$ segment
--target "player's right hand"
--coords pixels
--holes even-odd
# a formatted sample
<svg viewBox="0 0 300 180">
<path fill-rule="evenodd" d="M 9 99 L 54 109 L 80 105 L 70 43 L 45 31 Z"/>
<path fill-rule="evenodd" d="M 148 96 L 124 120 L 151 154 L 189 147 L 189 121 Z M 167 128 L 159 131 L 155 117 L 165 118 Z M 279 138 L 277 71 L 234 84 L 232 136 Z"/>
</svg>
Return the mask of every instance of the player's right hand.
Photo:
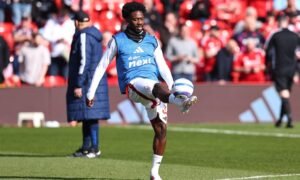
<svg viewBox="0 0 300 180">
<path fill-rule="evenodd" d="M 88 100 L 90 99 L 86 99 L 86 103 L 88 107 L 92 107 L 94 104 L 94 99 Z"/>
</svg>

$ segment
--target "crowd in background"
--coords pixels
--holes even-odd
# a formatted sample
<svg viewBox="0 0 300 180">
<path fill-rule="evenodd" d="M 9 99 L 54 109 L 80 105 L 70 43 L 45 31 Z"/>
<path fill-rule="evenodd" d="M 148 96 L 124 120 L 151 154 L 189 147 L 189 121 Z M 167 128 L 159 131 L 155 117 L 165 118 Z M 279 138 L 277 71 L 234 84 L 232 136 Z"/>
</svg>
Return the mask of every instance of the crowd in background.
<svg viewBox="0 0 300 180">
<path fill-rule="evenodd" d="M 271 79 L 270 67 L 272 54 L 265 54 L 265 48 L 270 36 L 279 29 L 276 19 L 280 16 L 285 15 L 289 17 L 290 23 L 289 28 L 300 35 L 300 1 L 294 0 L 169 0 L 137 0 L 144 4 L 147 11 L 145 17 L 145 30 L 154 35 L 159 39 L 167 62 L 170 67 L 174 79 L 184 77 L 196 82 L 217 82 L 221 84 L 228 82 L 239 82 L 264 83 Z M 123 29 L 125 25 L 121 17 L 121 9 L 123 4 L 130 0 L 0 0 L 0 87 L 10 87 L 27 85 L 48 87 L 61 85 L 65 85 L 68 74 L 68 62 L 71 42 L 75 29 L 74 23 L 71 17 L 75 11 L 82 10 L 89 13 L 93 23 L 103 34 L 103 49 L 113 34 Z M 114 61 L 108 69 L 109 84 L 117 84 L 115 64 Z M 295 52 L 295 56 L 300 60 L 300 52 Z M 295 81 L 299 80 L 299 72 L 295 77 Z"/>
</svg>

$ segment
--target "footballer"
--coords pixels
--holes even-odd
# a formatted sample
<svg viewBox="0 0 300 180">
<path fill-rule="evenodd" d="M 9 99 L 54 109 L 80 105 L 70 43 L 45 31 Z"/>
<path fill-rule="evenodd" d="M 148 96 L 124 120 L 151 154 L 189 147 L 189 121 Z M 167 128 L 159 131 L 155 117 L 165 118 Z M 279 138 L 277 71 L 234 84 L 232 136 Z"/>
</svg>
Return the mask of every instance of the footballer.
<svg viewBox="0 0 300 180">
<path fill-rule="evenodd" d="M 150 174 L 150 179 L 156 180 L 160 180 L 159 172 L 159 168 L 162 160 L 166 145 L 167 121 L 167 103 L 169 103 L 177 105 L 183 113 L 188 112 L 190 108 L 197 100 L 197 96 L 185 96 L 184 98 L 175 96 L 173 93 L 170 93 L 174 82 L 170 71 L 164 59 L 158 40 L 153 36 L 145 32 L 144 27 L 144 15 L 146 10 L 143 4 L 136 2 L 129 2 L 124 5 L 122 9 L 122 15 L 128 25 L 124 31 L 116 34 L 111 39 L 105 52 L 99 63 L 93 76 L 92 82 L 87 94 L 87 104 L 89 107 L 93 106 L 95 93 L 99 83 L 106 69 L 115 56 L 116 59 L 119 87 L 122 94 L 127 94 L 128 98 L 135 102 L 141 103 L 145 107 L 152 126 L 154 131 L 153 148 L 153 162 Z M 159 76 L 167 83 L 168 89 L 163 86 L 159 80 Z"/>
</svg>

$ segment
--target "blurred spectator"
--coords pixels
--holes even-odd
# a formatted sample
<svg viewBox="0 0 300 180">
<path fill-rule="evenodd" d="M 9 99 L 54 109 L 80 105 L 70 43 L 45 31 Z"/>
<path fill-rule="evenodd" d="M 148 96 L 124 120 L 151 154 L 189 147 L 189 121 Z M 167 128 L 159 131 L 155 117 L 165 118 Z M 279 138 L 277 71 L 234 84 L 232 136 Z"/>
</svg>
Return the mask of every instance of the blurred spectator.
<svg viewBox="0 0 300 180">
<path fill-rule="evenodd" d="M 160 39 L 162 43 L 162 50 L 165 54 L 167 46 L 169 41 L 172 36 L 176 36 L 178 33 L 178 17 L 176 13 L 174 12 L 168 12 L 165 16 L 164 20 L 164 24 L 159 28 Z"/>
<path fill-rule="evenodd" d="M 163 4 L 165 8 L 165 13 L 172 12 L 178 12 L 181 4 L 182 2 L 183 4 L 184 0 L 161 0 L 161 1 Z"/>
<path fill-rule="evenodd" d="M 291 15 L 288 28 L 292 31 L 300 35 L 300 14 L 296 15 L 296 14 L 292 16 Z"/>
<path fill-rule="evenodd" d="M 32 22 L 31 17 L 29 16 L 25 17 L 22 17 L 22 19 L 20 25 L 16 27 L 15 31 L 13 32 L 14 40 L 16 47 L 16 52 L 19 48 L 19 46 L 21 46 L 32 40 L 32 34 L 37 31 L 37 29 Z"/>
<path fill-rule="evenodd" d="M 263 48 L 264 43 L 265 41 L 264 37 L 261 32 L 257 29 L 257 20 L 253 18 L 246 18 L 245 21 L 245 29 L 240 33 L 235 34 L 234 37 L 234 38 L 238 43 L 241 49 L 241 51 L 245 51 L 247 46 L 246 43 L 247 43 L 249 38 L 254 39 L 255 39 L 257 47 L 262 48 Z"/>
<path fill-rule="evenodd" d="M 31 17 L 22 17 L 22 19 L 20 25 L 18 25 L 13 33 L 14 43 L 15 47 L 15 57 L 13 62 L 14 70 L 14 74 L 18 74 L 19 67 L 18 66 L 18 59 L 19 51 L 22 47 L 27 46 L 29 45 L 32 40 L 32 37 L 33 33 L 37 32 L 37 30 L 33 23 L 32 22 Z"/>
<path fill-rule="evenodd" d="M 181 78 L 185 78 L 191 80 L 189 81 L 194 81 L 196 71 L 195 64 L 199 63 L 199 59 L 198 48 L 196 42 L 192 39 L 190 35 L 189 29 L 185 24 L 180 26 L 179 35 L 177 36 L 173 36 L 170 40 L 167 47 L 166 54 L 167 59 L 172 63 L 172 70 L 171 70 L 174 80 Z"/>
<path fill-rule="evenodd" d="M 287 6 L 283 11 L 283 13 L 289 17 L 290 18 L 292 18 L 294 16 L 300 15 L 300 10 L 297 9 L 296 4 L 296 0 L 287 0 Z"/>
<path fill-rule="evenodd" d="M 66 9 L 64 10 L 72 11 L 72 5 L 76 3 L 73 3 L 74 0 L 61 0 L 61 9 Z M 77 1 L 79 0 L 76 1 L 78 2 L 81 0 Z"/>
<path fill-rule="evenodd" d="M 239 49 L 238 45 L 235 40 L 231 39 L 227 44 L 226 47 L 222 48 L 218 53 L 216 57 L 216 63 L 213 72 L 213 79 L 217 81 L 221 84 L 225 84 L 227 82 L 232 80 L 232 76 L 231 78 L 233 67 L 233 63 L 235 56 L 239 53 Z"/>
<path fill-rule="evenodd" d="M 255 24 L 253 28 L 255 27 L 255 29 L 260 29 L 262 27 L 262 23 L 258 20 L 257 14 L 257 10 L 253 7 L 247 7 L 246 12 L 245 10 L 245 15 L 244 19 L 241 20 L 236 23 L 234 29 L 234 34 L 237 34 L 242 32 L 248 27 L 246 27 L 249 22 L 253 22 L 251 23 Z"/>
<path fill-rule="evenodd" d="M 189 15 L 189 18 L 193 20 L 197 20 L 204 21 L 210 17 L 210 7 L 211 5 L 210 0 L 196 0 L 193 5 L 193 9 L 192 7 L 191 11 Z"/>
<path fill-rule="evenodd" d="M 143 3 L 146 9 L 145 17 L 145 21 L 149 21 L 144 23 L 146 23 L 150 25 L 152 29 L 157 30 L 162 24 L 162 18 L 158 11 L 157 11 L 155 6 L 154 5 L 154 1 L 152 0 L 143 0 L 144 3 Z"/>
<path fill-rule="evenodd" d="M 48 71 L 48 75 L 61 76 L 67 79 L 68 73 L 68 64 L 70 48 L 72 40 L 73 35 L 75 31 L 75 27 L 73 22 L 70 18 L 68 14 L 68 10 L 62 9 L 58 14 L 54 16 L 46 22 L 46 24 L 44 27 L 40 29 L 40 31 L 44 38 L 50 42 L 51 50 L 51 64 Z"/>
<path fill-rule="evenodd" d="M 216 60 L 216 56 L 219 51 L 223 46 L 223 44 L 220 38 L 220 34 L 218 25 L 214 25 L 210 27 L 210 29 L 207 35 L 204 35 L 204 37 L 201 42 L 201 45 L 203 49 L 205 58 L 204 59 L 204 76 L 205 81 L 211 81 L 213 80 L 213 76 L 212 72 L 214 68 Z"/>
<path fill-rule="evenodd" d="M 2 84 L 3 83 L 5 79 L 4 78 L 3 71 L 7 66 L 9 63 L 9 49 L 8 45 L 2 36 L 0 36 L 0 84 Z"/>
<path fill-rule="evenodd" d="M 42 45 L 41 46 L 42 39 L 41 35 L 37 34 L 34 34 L 31 42 L 29 46 L 25 46 L 20 49 L 19 58 L 20 67 L 19 76 L 23 84 L 33 85 L 36 86 L 40 86 L 44 83 L 45 77 L 48 67 L 50 64 L 50 54 L 48 48 Z"/>
<path fill-rule="evenodd" d="M 250 82 L 264 82 L 265 80 L 265 76 L 264 72 L 266 68 L 265 65 L 265 53 L 260 49 L 256 48 L 256 43 L 257 43 L 256 39 L 250 38 L 248 38 L 246 44 L 246 51 L 239 54 L 235 62 L 234 63 L 234 71 L 238 73 L 239 73 L 239 81 Z"/>
<path fill-rule="evenodd" d="M 27 16 L 25 17 L 31 16 L 32 6 L 32 4 L 33 0 L 12 0 L 12 6 L 11 4 L 12 12 L 12 20 L 15 25 L 19 25 L 21 21 L 22 17 Z"/>
<path fill-rule="evenodd" d="M 288 1 L 289 0 L 273 0 L 274 2 L 273 4 L 274 10 L 279 11 L 281 11 L 287 7 Z M 300 9 L 300 1 L 298 1 L 296 0 L 296 8 L 299 9 Z"/>
<path fill-rule="evenodd" d="M 65 5 L 70 7 L 73 12 L 75 12 L 81 10 L 85 12 L 90 12 L 88 11 L 92 10 L 92 2 L 90 2 L 94 0 L 67 0 L 69 1 L 65 1 Z"/>
<path fill-rule="evenodd" d="M 275 0 L 248 0 L 248 4 L 247 5 L 251 7 L 254 7 L 257 11 L 257 15 L 258 19 L 264 22 L 267 16 L 267 13 L 272 10 L 273 10 L 273 1 Z"/>
<path fill-rule="evenodd" d="M 246 1 L 244 0 L 243 1 L 239 0 L 211 0 L 211 10 L 210 8 L 211 14 L 211 18 L 224 21 L 229 24 L 232 25 L 239 21 L 239 20 L 243 18 L 243 13 L 246 6 Z"/>
<path fill-rule="evenodd" d="M 44 26 L 46 22 L 51 16 L 53 14 L 57 12 L 57 8 L 55 2 L 52 0 L 51 1 L 47 0 L 34 0 L 32 6 L 32 17 L 34 22 L 36 22 L 36 23 L 39 28 Z"/>
<path fill-rule="evenodd" d="M 267 14 L 266 18 L 266 22 L 263 25 L 261 29 L 262 34 L 266 40 L 273 32 L 277 31 L 278 27 L 277 21 L 276 20 L 275 13 L 273 11 L 269 11 Z"/>
<path fill-rule="evenodd" d="M 6 15 L 5 17 L 5 11 L 8 6 L 8 0 L 0 0 L 0 22 L 4 22 L 5 20 Z"/>
</svg>

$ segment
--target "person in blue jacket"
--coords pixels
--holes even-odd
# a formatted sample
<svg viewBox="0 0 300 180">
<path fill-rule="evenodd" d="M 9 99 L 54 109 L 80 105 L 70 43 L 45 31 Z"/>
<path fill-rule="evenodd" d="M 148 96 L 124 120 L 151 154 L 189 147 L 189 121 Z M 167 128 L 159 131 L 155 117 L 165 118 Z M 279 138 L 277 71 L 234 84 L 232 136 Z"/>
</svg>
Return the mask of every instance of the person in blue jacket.
<svg viewBox="0 0 300 180">
<path fill-rule="evenodd" d="M 69 122 L 73 121 L 82 122 L 82 145 L 78 150 L 73 153 L 73 157 L 83 157 L 94 158 L 100 156 L 99 143 L 99 127 L 98 120 L 106 120 L 110 118 L 108 91 L 107 78 L 105 74 L 98 86 L 95 96 L 96 105 L 92 107 L 88 107 L 86 104 L 86 93 L 91 83 L 94 72 L 102 55 L 102 47 L 101 43 L 102 39 L 102 34 L 95 27 L 91 25 L 89 16 L 84 11 L 80 11 L 75 13 L 74 19 L 76 28 L 71 47 L 69 66 L 69 73 L 67 93 L 67 118 Z"/>
</svg>

